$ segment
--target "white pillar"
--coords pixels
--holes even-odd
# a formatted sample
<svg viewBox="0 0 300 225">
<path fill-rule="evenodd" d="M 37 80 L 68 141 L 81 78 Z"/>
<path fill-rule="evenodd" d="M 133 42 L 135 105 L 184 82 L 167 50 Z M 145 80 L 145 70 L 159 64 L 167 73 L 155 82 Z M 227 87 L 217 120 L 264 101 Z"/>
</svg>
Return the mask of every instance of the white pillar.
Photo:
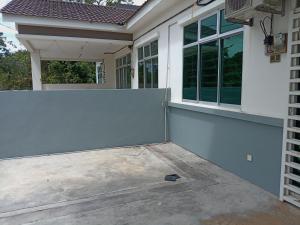
<svg viewBox="0 0 300 225">
<path fill-rule="evenodd" d="M 42 90 L 41 72 L 41 63 L 40 56 L 39 52 L 32 52 L 31 55 L 31 60 L 32 76 L 32 80 L 33 90 Z"/>
</svg>

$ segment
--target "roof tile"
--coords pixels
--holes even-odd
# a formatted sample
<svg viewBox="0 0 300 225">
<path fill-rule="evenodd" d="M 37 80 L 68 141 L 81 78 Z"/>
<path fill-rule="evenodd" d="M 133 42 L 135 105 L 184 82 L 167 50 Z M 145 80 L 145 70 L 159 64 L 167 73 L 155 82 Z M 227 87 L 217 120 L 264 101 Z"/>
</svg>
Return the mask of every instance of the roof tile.
<svg viewBox="0 0 300 225">
<path fill-rule="evenodd" d="M 114 7 L 108 6 L 101 6 L 76 3 L 60 1 L 48 0 L 13 0 L 2 9 L 1 8 L 1 13 L 8 14 L 26 16 L 43 17 L 59 19 L 74 20 L 95 23 L 106 23 L 122 25 L 140 8 L 137 6 L 129 6 L 119 5 Z"/>
</svg>

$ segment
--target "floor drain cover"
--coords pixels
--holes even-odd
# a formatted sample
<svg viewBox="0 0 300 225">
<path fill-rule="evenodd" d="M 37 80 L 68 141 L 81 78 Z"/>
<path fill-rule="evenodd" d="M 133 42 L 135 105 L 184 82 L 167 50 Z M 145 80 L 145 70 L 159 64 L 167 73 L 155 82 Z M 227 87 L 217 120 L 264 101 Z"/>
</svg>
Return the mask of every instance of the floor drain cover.
<svg viewBox="0 0 300 225">
<path fill-rule="evenodd" d="M 165 181 L 170 181 L 175 182 L 176 180 L 182 178 L 178 175 L 176 174 L 172 174 L 170 175 L 166 175 L 165 177 Z"/>
</svg>

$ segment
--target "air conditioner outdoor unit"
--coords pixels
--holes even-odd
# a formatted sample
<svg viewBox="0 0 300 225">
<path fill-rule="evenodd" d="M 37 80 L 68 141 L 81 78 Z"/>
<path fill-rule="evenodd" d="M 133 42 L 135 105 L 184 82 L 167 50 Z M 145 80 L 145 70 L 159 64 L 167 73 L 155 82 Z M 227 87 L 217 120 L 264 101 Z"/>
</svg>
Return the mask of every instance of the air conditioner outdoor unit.
<svg viewBox="0 0 300 225">
<path fill-rule="evenodd" d="M 239 21 L 247 21 L 252 18 L 253 18 L 256 12 L 258 11 L 270 13 L 275 14 L 282 14 L 283 16 L 284 10 L 284 0 L 226 0 L 225 3 L 225 13 L 226 19 L 234 21 L 234 20 Z"/>
</svg>

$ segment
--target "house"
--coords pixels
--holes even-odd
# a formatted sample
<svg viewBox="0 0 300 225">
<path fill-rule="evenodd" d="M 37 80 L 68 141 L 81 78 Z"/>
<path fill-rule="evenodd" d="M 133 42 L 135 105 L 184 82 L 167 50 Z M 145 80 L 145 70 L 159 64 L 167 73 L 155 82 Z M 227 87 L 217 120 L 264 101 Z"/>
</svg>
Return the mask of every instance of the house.
<svg viewBox="0 0 300 225">
<path fill-rule="evenodd" d="M 33 85 L 34 90 L 42 90 L 40 60 L 62 60 L 101 61 L 105 66 L 105 84 L 107 88 L 133 89 L 154 88 L 171 88 L 171 94 L 168 106 L 169 140 L 209 160 L 276 195 L 281 199 L 300 206 L 300 196 L 299 109 L 299 40 L 300 14 L 295 13 L 299 9 L 300 1 L 284 1 L 284 9 L 281 15 L 257 11 L 251 15 L 253 21 L 247 21 L 247 26 L 225 20 L 225 0 L 197 1 L 200 5 L 196 4 L 196 0 L 148 0 L 142 7 L 130 6 L 107 7 L 48 0 L 13 0 L 1 10 L 5 21 L 15 22 L 18 32 L 17 37 L 31 53 Z M 275 36 L 275 43 L 267 42 L 270 33 Z M 246 10 L 243 17 L 248 16 Z"/>
</svg>

